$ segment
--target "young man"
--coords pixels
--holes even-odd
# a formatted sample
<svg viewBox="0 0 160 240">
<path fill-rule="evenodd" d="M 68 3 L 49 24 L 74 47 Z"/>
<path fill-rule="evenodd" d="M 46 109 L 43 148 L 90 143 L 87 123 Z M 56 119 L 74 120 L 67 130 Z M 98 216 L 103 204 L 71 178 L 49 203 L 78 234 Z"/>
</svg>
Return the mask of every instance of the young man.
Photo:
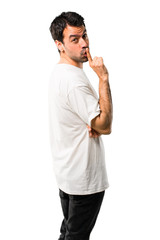
<svg viewBox="0 0 160 240">
<path fill-rule="evenodd" d="M 54 163 L 54 168 L 57 180 L 64 218 L 60 229 L 61 233 L 59 240 L 88 240 L 97 218 L 103 198 L 105 190 L 108 186 L 108 182 L 105 164 L 105 153 L 101 134 L 111 134 L 112 112 L 112 104 L 108 72 L 103 62 L 102 58 L 96 57 L 92 59 L 89 49 L 89 41 L 83 17 L 74 12 L 64 12 L 54 19 L 50 27 L 50 31 L 60 54 L 60 58 L 59 63 L 55 66 L 50 80 L 49 89 L 49 99 L 50 131 L 51 147 Z M 99 79 L 99 100 L 95 91 L 83 70 L 83 63 L 89 61 L 89 65 L 96 73 Z"/>
</svg>

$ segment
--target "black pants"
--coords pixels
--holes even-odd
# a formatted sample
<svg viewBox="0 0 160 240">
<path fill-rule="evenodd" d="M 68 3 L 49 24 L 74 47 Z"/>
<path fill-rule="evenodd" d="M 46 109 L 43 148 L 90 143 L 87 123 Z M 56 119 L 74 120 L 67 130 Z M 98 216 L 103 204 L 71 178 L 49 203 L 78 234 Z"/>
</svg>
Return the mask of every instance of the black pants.
<svg viewBox="0 0 160 240">
<path fill-rule="evenodd" d="M 105 191 L 98 193 L 87 195 L 71 195 L 67 194 L 60 190 L 59 192 L 64 219 L 63 219 L 60 231 L 61 233 L 59 240 L 89 240 L 89 237 L 92 230 L 95 224 L 101 205 L 104 195 Z"/>
</svg>

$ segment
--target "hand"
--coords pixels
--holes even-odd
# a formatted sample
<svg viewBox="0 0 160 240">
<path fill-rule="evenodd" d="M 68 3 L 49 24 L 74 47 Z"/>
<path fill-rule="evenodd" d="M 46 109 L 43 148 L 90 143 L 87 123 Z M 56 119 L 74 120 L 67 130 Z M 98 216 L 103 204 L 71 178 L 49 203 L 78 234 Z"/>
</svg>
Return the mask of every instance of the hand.
<svg viewBox="0 0 160 240">
<path fill-rule="evenodd" d="M 94 138 L 98 138 L 101 134 L 96 131 L 89 126 L 88 124 L 87 127 L 89 131 L 89 137 Z"/>
<path fill-rule="evenodd" d="M 87 57 L 89 62 L 90 67 L 94 70 L 100 79 L 101 79 L 105 78 L 106 80 L 106 76 L 108 79 L 108 71 L 103 62 L 103 58 L 101 57 L 95 57 L 92 59 L 89 49 L 90 48 L 86 48 Z"/>
</svg>

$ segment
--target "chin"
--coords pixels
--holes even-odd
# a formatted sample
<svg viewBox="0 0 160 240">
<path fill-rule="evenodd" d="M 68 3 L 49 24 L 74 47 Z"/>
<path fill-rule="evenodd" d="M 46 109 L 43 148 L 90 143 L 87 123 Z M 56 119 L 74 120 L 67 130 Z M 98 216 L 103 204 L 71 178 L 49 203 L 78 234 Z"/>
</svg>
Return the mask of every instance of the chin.
<svg viewBox="0 0 160 240">
<path fill-rule="evenodd" d="M 87 62 L 88 60 L 88 58 L 86 57 L 84 57 L 81 62 Z"/>
</svg>

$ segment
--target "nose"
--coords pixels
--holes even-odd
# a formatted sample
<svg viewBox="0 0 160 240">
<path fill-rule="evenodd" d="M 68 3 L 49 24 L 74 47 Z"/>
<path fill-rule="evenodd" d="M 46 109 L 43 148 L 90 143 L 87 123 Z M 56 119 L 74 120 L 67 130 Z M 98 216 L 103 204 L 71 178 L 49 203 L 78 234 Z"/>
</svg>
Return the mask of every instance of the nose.
<svg viewBox="0 0 160 240">
<path fill-rule="evenodd" d="M 80 40 L 80 44 L 82 48 L 84 48 L 88 47 L 88 40 L 86 39 L 81 38 Z"/>
</svg>

